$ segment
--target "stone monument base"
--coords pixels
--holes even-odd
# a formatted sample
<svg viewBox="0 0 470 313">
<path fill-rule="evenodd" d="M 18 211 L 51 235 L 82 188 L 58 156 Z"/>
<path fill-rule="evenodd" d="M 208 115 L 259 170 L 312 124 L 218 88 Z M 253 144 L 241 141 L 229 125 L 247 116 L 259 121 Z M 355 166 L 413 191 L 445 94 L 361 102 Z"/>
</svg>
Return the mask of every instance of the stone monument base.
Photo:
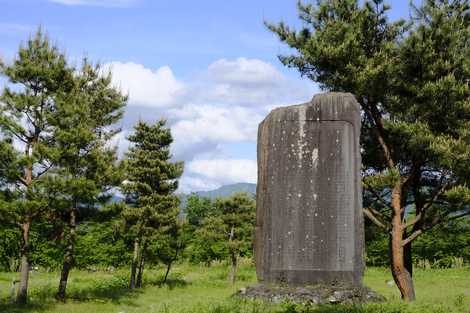
<svg viewBox="0 0 470 313">
<path fill-rule="evenodd" d="M 371 302 L 382 302 L 386 300 L 384 297 L 366 287 L 334 286 L 323 285 L 301 286 L 275 285 L 265 284 L 257 284 L 246 288 L 242 288 L 237 292 L 236 296 L 246 298 L 263 300 L 278 303 L 288 301 L 303 304 L 355 304 Z"/>
</svg>

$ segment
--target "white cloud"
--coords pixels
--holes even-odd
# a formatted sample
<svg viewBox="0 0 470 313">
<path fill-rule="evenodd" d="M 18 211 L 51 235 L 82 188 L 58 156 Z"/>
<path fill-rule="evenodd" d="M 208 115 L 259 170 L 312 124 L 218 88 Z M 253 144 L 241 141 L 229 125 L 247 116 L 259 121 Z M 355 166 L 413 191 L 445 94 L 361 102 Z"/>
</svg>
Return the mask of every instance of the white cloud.
<svg viewBox="0 0 470 313">
<path fill-rule="evenodd" d="M 209 105 L 201 106 L 186 106 L 179 110 L 172 113 L 178 116 L 178 112 L 182 112 L 183 116 L 185 116 L 172 125 L 172 132 L 174 137 L 186 142 L 199 142 L 209 140 L 231 142 L 249 140 L 255 140 L 257 123 L 261 120 L 262 116 L 252 110 L 242 107 L 220 107 Z"/>
<path fill-rule="evenodd" d="M 310 97 L 311 93 L 306 83 L 302 81 L 289 79 L 280 72 L 271 64 L 258 59 L 239 58 L 235 60 L 220 59 L 214 62 L 209 66 L 204 76 L 210 88 L 203 89 L 198 98 L 202 101 L 216 102 L 228 105 L 234 105 L 252 107 L 261 107 L 271 105 L 276 105 L 287 104 L 291 101 L 296 101 Z"/>
<path fill-rule="evenodd" d="M 212 190 L 217 188 L 221 185 L 213 181 L 203 177 L 196 177 L 185 175 L 184 175 L 179 182 L 179 185 L 178 192 L 185 193 L 190 193 L 196 191 L 208 190 Z"/>
<path fill-rule="evenodd" d="M 140 64 L 130 62 L 126 63 L 116 62 L 111 62 L 104 65 L 104 69 L 111 69 L 113 74 L 113 82 L 116 86 L 120 87 L 122 91 L 129 94 L 129 105 L 138 105 L 154 107 L 167 107 L 172 105 L 176 99 L 178 94 L 183 89 L 183 84 L 175 78 L 171 69 L 167 66 L 163 66 L 155 70 L 149 69 Z"/>
<path fill-rule="evenodd" d="M 220 107 L 208 105 L 198 106 L 194 106 L 188 105 L 171 113 L 176 122 L 171 125 L 172 133 L 174 138 L 173 153 L 177 159 L 191 160 L 199 154 L 205 154 L 217 152 L 220 143 L 231 143 L 243 141 L 252 141 L 256 140 L 257 126 L 263 115 L 257 113 L 253 110 L 242 107 Z"/>
<path fill-rule="evenodd" d="M 155 70 L 147 68 L 140 64 L 129 62 L 113 62 L 105 64 L 105 69 L 112 68 L 113 74 L 113 82 L 124 91 L 130 93 L 130 105 L 138 105 L 152 107 L 173 107 L 177 104 L 182 106 L 186 105 L 243 106 L 257 109 L 294 103 L 310 98 L 312 93 L 311 84 L 304 81 L 290 79 L 281 74 L 272 64 L 256 59 L 239 58 L 233 61 L 222 59 L 214 62 L 205 70 L 199 74 L 184 81 L 176 78 L 169 66 L 163 66 Z"/>
<path fill-rule="evenodd" d="M 90 6 L 113 7 L 129 7 L 135 5 L 140 0 L 49 0 L 50 2 L 67 5 L 71 6 L 75 6 L 79 5 L 84 6 Z"/>
<path fill-rule="evenodd" d="M 129 106 L 123 126 L 129 131 L 131 126 L 139 119 L 146 121 L 154 121 L 163 117 L 168 119 L 168 126 L 171 127 L 174 140 L 172 151 L 175 160 L 184 160 L 186 164 L 179 191 L 208 190 L 224 184 L 240 182 L 256 182 L 256 160 L 249 159 L 255 154 L 251 150 L 255 145 L 258 125 L 271 108 L 281 105 L 288 105 L 303 102 L 311 98 L 313 91 L 311 85 L 301 80 L 290 79 L 275 68 L 272 64 L 256 59 L 239 58 L 235 60 L 222 59 L 214 62 L 195 76 L 177 79 L 169 67 L 164 66 L 155 70 L 147 68 L 140 64 L 116 62 L 106 64 L 106 68 L 112 68 L 113 82 L 125 92 L 129 92 Z M 236 151 L 236 155 L 226 151 L 226 149 Z M 239 145 L 234 150 L 230 145 Z M 121 138 L 121 143 L 126 141 Z"/>
<path fill-rule="evenodd" d="M 221 59 L 214 62 L 208 67 L 208 74 L 211 79 L 219 83 L 223 83 L 229 85 L 240 85 L 244 86 L 257 87 L 265 85 L 270 86 L 275 86 L 286 80 L 275 67 L 270 64 L 258 59 L 239 58 L 233 61 L 225 59 Z"/>
</svg>

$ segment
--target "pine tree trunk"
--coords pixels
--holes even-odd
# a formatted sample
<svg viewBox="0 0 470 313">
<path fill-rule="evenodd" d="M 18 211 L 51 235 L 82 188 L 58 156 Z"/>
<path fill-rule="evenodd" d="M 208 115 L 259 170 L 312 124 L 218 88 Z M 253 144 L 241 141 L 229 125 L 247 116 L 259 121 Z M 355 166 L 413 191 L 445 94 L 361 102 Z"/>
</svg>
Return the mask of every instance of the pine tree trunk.
<svg viewBox="0 0 470 313">
<path fill-rule="evenodd" d="M 25 220 L 22 226 L 23 237 L 23 241 L 20 253 L 21 264 L 20 267 L 20 278 L 19 287 L 16 300 L 18 304 L 27 304 L 27 296 L 29 276 L 29 241 L 30 231 L 32 220 L 31 215 L 27 215 Z M 33 179 L 33 166 L 29 164 L 25 172 L 25 180 L 27 188 L 29 189 Z M 31 144 L 28 142 L 26 149 L 26 153 L 29 157 Z"/>
<path fill-rule="evenodd" d="M 401 182 L 394 187 L 392 194 L 392 207 L 394 210 L 394 214 L 392 220 L 391 247 L 391 267 L 392 275 L 403 299 L 407 301 L 415 301 L 415 295 L 413 283 L 411 275 L 405 265 L 405 256 L 404 247 L 402 243 L 404 234 L 402 219 L 402 193 L 401 195 L 402 187 Z"/>
<path fill-rule="evenodd" d="M 179 247 L 178 247 L 175 252 L 175 256 L 174 257 L 167 265 L 167 269 L 164 277 L 163 284 L 165 284 L 167 280 L 169 273 L 171 269 L 172 263 L 176 260 L 177 260 L 179 249 Z"/>
<path fill-rule="evenodd" d="M 142 281 L 144 266 L 144 257 L 145 256 L 141 255 L 139 263 L 138 271 L 137 275 L 136 284 L 136 288 L 142 288 Z"/>
<path fill-rule="evenodd" d="M 136 288 L 135 287 L 136 278 L 136 274 L 138 262 L 139 255 L 140 253 L 139 244 L 139 240 L 137 237 L 134 242 L 134 248 L 133 257 L 131 265 L 130 284 L 129 288 L 132 289 Z"/>
<path fill-rule="evenodd" d="M 235 251 L 231 251 L 230 255 L 231 259 L 231 267 L 230 280 L 231 284 L 234 284 L 236 280 L 237 264 L 237 259 Z"/>
<path fill-rule="evenodd" d="M 412 242 L 408 242 L 404 247 L 404 257 L 405 267 L 409 273 L 412 278 L 413 275 L 413 270 L 412 251 Z M 405 239 L 406 237 L 406 232 L 405 234 Z"/>
<path fill-rule="evenodd" d="M 167 267 L 163 282 L 164 285 L 167 281 L 168 276 L 171 268 L 172 262 L 169 262 L 167 265 Z"/>
<path fill-rule="evenodd" d="M 229 236 L 229 252 L 231 260 L 231 264 L 230 281 L 233 285 L 234 284 L 236 279 L 237 261 L 236 252 L 234 248 L 232 246 L 233 241 L 235 237 L 235 230 L 233 225 L 231 228 L 231 230 Z"/>
<path fill-rule="evenodd" d="M 70 227 L 69 234 L 68 245 L 67 245 L 64 257 L 60 280 L 58 290 L 56 297 L 58 300 L 65 301 L 66 295 L 66 290 L 70 269 L 72 268 L 74 259 L 74 252 L 76 237 L 76 209 L 74 208 L 70 210 L 70 214 L 69 227 Z"/>
<path fill-rule="evenodd" d="M 24 222 L 22 226 L 23 236 L 23 244 L 21 248 L 21 254 L 20 259 L 21 257 L 20 274 L 20 280 L 19 287 L 16 300 L 17 304 L 27 304 L 27 297 L 29 274 L 29 259 L 28 261 L 29 253 L 29 237 L 31 224 L 31 220 L 28 218 L 25 223 Z"/>
</svg>

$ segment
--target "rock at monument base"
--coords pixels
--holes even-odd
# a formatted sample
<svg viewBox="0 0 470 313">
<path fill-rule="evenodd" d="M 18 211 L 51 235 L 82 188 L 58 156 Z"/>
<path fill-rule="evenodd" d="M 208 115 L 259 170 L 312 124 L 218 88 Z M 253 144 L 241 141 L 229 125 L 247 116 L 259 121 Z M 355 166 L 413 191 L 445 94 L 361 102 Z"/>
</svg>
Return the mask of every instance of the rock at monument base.
<svg viewBox="0 0 470 313">
<path fill-rule="evenodd" d="M 366 287 L 336 286 L 321 285 L 303 286 L 274 285 L 262 284 L 257 284 L 239 290 L 236 296 L 251 299 L 257 299 L 275 303 L 290 302 L 301 304 L 310 304 L 314 305 L 327 304 L 357 304 L 375 302 L 382 302 L 386 300 L 384 297 Z"/>
</svg>

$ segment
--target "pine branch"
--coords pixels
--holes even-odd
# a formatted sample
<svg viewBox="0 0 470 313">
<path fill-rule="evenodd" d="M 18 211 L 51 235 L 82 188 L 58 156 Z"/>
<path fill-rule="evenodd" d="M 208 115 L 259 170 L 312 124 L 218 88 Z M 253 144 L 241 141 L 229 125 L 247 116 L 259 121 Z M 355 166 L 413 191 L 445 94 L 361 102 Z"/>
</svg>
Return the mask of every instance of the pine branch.
<svg viewBox="0 0 470 313">
<path fill-rule="evenodd" d="M 440 189 L 435 190 L 434 195 L 432 196 L 430 201 L 424 205 L 423 210 L 424 211 L 430 207 L 438 200 L 439 196 L 440 196 L 445 192 L 448 187 L 451 187 L 451 183 L 449 180 L 448 182 L 442 185 Z"/>
<path fill-rule="evenodd" d="M 386 222 L 382 221 L 376 216 L 374 214 L 370 208 L 363 208 L 363 211 L 364 213 L 373 223 L 382 228 L 387 230 L 391 227 L 386 226 Z"/>
<path fill-rule="evenodd" d="M 36 175 L 36 178 L 38 178 L 42 176 L 44 174 L 50 169 L 52 168 L 53 164 L 54 163 L 49 163 L 49 164 L 45 166 L 43 170 Z"/>
<path fill-rule="evenodd" d="M 372 186 L 371 186 L 365 182 L 363 183 L 367 190 L 374 194 L 375 198 L 387 209 L 392 210 L 392 207 L 384 201 L 383 197 L 378 194 L 376 190 L 374 190 Z"/>
<path fill-rule="evenodd" d="M 421 220 L 424 214 L 424 213 L 422 210 L 420 213 L 415 216 L 412 220 L 407 222 L 406 224 L 401 227 L 404 229 L 405 229 L 416 224 L 417 223 Z"/>
<path fill-rule="evenodd" d="M 446 219 L 446 217 L 450 215 L 451 214 L 448 214 L 443 217 L 437 217 L 429 224 L 414 231 L 409 237 L 402 241 L 402 245 L 404 246 L 414 240 L 421 234 L 435 226 L 445 221 L 448 222 L 470 215 L 470 211 L 468 211 L 452 216 Z"/>
<path fill-rule="evenodd" d="M 402 246 L 406 246 L 406 245 L 414 240 L 421 234 L 424 232 L 423 229 L 419 229 L 415 231 L 409 236 L 409 237 L 404 240 L 402 240 Z"/>
<path fill-rule="evenodd" d="M 371 128 L 376 137 L 383 151 L 386 162 L 389 169 L 395 169 L 395 163 L 392 157 L 391 150 L 386 142 L 384 134 L 385 133 L 383 123 L 382 116 L 376 105 L 377 104 L 371 104 L 371 100 L 367 99 L 367 104 L 363 107 L 372 125 L 376 126 Z"/>
</svg>

